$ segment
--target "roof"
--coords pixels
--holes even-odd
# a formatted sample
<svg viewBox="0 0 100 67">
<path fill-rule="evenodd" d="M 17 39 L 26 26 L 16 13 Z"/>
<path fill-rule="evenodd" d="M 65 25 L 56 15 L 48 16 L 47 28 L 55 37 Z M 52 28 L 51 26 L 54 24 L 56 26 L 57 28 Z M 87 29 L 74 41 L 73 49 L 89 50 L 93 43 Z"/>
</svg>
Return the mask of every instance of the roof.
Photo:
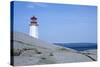
<svg viewBox="0 0 100 67">
<path fill-rule="evenodd" d="M 32 15 L 31 20 L 35 19 L 36 20 L 38 19 L 34 16 L 33 17 Z"/>
</svg>

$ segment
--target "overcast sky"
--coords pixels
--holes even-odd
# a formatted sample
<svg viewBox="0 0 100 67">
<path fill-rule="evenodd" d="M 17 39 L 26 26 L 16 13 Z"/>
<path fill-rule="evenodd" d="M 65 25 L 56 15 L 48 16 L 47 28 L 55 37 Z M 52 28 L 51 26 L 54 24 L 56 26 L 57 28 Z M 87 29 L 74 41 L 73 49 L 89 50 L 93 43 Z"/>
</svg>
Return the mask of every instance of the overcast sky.
<svg viewBox="0 0 100 67">
<path fill-rule="evenodd" d="M 96 43 L 96 38 L 97 40 L 96 36 L 97 32 L 96 30 L 97 24 L 97 7 L 95 6 L 86 6 L 78 5 L 58 4 L 42 3 L 25 2 L 20 2 L 16 1 L 15 3 L 14 1 L 14 31 L 17 32 L 22 32 L 27 34 L 29 33 L 29 29 L 30 17 L 35 16 L 38 18 L 39 28 L 39 38 L 46 41 L 54 43 L 55 42 L 59 42 L 72 43 L 81 42 Z"/>
</svg>

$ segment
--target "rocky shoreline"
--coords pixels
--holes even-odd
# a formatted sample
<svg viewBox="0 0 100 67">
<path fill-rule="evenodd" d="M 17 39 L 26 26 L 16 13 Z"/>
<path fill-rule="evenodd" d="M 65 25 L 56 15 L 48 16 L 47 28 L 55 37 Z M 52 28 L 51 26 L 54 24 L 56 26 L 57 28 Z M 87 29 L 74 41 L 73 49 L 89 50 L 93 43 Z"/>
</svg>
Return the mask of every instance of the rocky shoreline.
<svg viewBox="0 0 100 67">
<path fill-rule="evenodd" d="M 77 51 L 69 48 L 65 48 L 60 46 L 58 46 L 44 42 L 44 41 L 37 39 L 34 38 L 22 33 L 14 33 L 14 39 L 12 40 L 13 42 L 13 53 L 12 55 L 14 63 L 13 65 L 15 66 L 19 66 L 32 65 L 37 65 L 46 64 L 50 64 L 65 63 L 80 62 L 96 61 L 97 59 L 97 51 L 96 49 L 83 51 Z"/>
</svg>

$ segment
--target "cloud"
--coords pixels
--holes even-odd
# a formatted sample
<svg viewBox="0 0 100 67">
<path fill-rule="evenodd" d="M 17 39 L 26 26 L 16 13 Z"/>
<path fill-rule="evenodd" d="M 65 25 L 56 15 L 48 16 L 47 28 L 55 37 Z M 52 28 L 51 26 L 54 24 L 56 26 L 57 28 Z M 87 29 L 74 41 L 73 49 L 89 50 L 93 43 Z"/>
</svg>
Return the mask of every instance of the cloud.
<svg viewBox="0 0 100 67">
<path fill-rule="evenodd" d="M 33 5 L 29 5 L 26 7 L 31 8 L 35 8 L 35 6 Z"/>
<path fill-rule="evenodd" d="M 49 6 L 45 3 L 39 3 L 38 2 L 34 3 L 36 6 L 42 7 L 46 7 Z"/>
<path fill-rule="evenodd" d="M 35 3 L 30 3 L 26 6 L 29 8 L 41 7 L 45 7 L 49 6 L 45 3 L 33 2 Z"/>
</svg>

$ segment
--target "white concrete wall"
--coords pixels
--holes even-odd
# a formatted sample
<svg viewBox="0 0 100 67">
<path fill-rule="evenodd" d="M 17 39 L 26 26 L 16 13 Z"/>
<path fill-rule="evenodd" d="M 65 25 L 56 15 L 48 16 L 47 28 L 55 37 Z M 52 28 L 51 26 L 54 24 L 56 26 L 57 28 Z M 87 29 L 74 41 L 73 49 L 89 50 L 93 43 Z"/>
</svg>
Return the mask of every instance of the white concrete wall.
<svg viewBox="0 0 100 67">
<path fill-rule="evenodd" d="M 37 38 L 38 38 L 38 26 L 32 25 L 31 27 L 30 25 L 29 35 L 34 37 Z"/>
</svg>

